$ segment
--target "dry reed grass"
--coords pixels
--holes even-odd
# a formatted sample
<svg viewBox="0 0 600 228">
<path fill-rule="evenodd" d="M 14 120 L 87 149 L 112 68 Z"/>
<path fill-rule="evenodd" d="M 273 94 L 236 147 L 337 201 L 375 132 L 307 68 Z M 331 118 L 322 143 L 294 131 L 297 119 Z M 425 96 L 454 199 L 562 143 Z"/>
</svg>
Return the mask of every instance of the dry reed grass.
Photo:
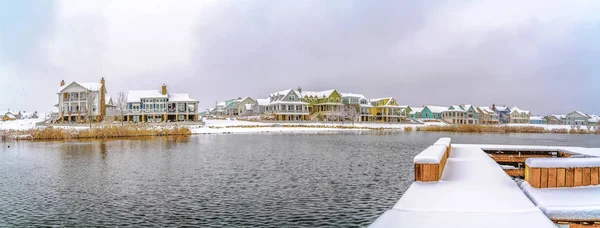
<svg viewBox="0 0 600 228">
<path fill-rule="evenodd" d="M 49 127 L 24 130 L 4 131 L 1 137 L 3 140 L 14 139 L 43 140 L 79 139 L 100 138 L 136 137 L 143 136 L 157 136 L 180 135 L 192 135 L 189 128 L 176 126 L 167 128 L 154 128 L 143 125 L 130 125 L 122 126 L 112 125 L 114 126 L 97 127 L 89 129 L 68 129 Z"/>
</svg>

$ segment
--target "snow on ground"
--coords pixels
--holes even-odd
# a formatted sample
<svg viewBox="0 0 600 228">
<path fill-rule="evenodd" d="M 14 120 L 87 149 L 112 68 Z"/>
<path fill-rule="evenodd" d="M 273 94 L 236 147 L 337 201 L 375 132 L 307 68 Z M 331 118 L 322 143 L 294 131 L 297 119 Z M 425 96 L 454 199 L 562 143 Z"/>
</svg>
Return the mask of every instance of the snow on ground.
<svg viewBox="0 0 600 228">
<path fill-rule="evenodd" d="M 506 126 L 521 127 L 542 127 L 546 129 L 544 130 L 560 130 L 564 129 L 566 130 L 577 129 L 573 127 L 575 126 L 567 125 L 561 125 L 543 124 L 506 124 Z M 580 129 L 587 130 L 587 127 L 585 126 L 580 126 L 579 125 Z"/>
<path fill-rule="evenodd" d="M 38 119 L 22 119 L 10 121 L 0 121 L 0 130 L 24 130 L 31 129 L 36 127 L 36 123 L 43 122 L 45 118 L 40 118 Z"/>
<path fill-rule="evenodd" d="M 547 216 L 553 219 L 557 219 L 572 220 L 576 219 L 589 220 L 600 220 L 600 185 L 579 187 L 557 188 L 534 188 L 527 182 L 522 182 L 521 187 L 527 196 L 538 206 L 542 209 Z"/>
</svg>

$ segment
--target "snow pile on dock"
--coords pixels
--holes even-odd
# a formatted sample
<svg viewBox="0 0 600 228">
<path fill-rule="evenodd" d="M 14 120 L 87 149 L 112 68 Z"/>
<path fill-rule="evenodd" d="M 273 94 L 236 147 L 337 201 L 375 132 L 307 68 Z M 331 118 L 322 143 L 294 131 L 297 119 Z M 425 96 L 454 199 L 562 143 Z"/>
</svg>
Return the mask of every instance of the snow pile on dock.
<svg viewBox="0 0 600 228">
<path fill-rule="evenodd" d="M 414 163 L 423 164 L 435 164 L 440 163 L 443 157 L 447 147 L 438 145 L 434 145 L 429 147 L 419 154 L 414 158 Z"/>
<path fill-rule="evenodd" d="M 530 158 L 526 160 L 526 165 L 533 168 L 571 168 L 592 167 L 600 167 L 600 158 Z"/>
<path fill-rule="evenodd" d="M 568 221 L 579 220 L 591 220 L 600 221 L 600 185 L 579 187 L 559 188 L 533 188 L 528 182 L 524 182 L 520 185 L 523 190 L 532 201 L 543 210 L 546 215 L 553 220 L 564 220 Z"/>
</svg>

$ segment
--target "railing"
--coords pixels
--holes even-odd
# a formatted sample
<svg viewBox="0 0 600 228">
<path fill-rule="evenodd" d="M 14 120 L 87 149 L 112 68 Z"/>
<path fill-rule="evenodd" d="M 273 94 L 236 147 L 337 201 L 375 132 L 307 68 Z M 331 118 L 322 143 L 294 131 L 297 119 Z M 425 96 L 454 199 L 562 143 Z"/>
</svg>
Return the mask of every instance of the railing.
<svg viewBox="0 0 600 228">
<path fill-rule="evenodd" d="M 272 112 L 277 113 L 296 113 L 307 114 L 309 113 L 308 110 L 275 110 Z"/>
</svg>

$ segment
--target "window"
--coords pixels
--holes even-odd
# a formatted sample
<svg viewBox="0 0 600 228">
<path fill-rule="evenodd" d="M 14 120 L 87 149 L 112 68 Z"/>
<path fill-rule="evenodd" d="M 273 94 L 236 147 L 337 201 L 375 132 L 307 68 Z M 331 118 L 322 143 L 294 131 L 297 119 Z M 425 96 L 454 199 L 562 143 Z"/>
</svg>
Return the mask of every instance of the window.
<svg viewBox="0 0 600 228">
<path fill-rule="evenodd" d="M 290 100 L 294 101 L 295 99 L 295 94 L 294 96 L 293 94 L 289 96 L 289 100 Z"/>
</svg>

